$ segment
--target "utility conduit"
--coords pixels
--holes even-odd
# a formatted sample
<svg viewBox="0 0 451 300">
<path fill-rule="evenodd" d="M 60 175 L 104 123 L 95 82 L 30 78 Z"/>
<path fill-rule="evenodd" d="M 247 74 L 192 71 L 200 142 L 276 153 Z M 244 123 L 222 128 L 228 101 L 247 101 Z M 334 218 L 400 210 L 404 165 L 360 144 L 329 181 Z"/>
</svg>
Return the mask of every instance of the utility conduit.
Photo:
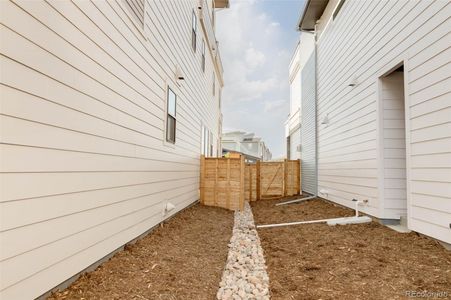
<svg viewBox="0 0 451 300">
<path fill-rule="evenodd" d="M 277 227 L 288 226 L 305 224 L 326 223 L 331 226 L 336 225 L 358 224 L 371 222 L 372 220 L 371 218 L 366 216 L 361 216 L 363 217 L 348 217 L 338 218 L 324 219 L 308 221 L 302 221 L 286 223 L 269 224 L 259 225 L 255 226 L 258 228 L 268 228 Z"/>
</svg>

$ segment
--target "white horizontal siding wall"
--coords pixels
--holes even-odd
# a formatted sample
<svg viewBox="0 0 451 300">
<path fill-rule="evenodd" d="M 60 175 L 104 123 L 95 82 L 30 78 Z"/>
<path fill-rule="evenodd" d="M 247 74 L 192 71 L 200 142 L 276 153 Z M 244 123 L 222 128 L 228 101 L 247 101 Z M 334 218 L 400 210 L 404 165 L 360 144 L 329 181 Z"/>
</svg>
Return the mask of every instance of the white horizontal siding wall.
<svg viewBox="0 0 451 300">
<path fill-rule="evenodd" d="M 317 196 L 317 175 L 316 152 L 316 114 L 315 71 L 315 53 L 311 53 L 310 57 L 306 63 L 302 71 L 302 108 L 303 112 L 302 117 L 301 137 L 302 141 L 301 164 L 301 174 L 302 190 Z"/>
<path fill-rule="evenodd" d="M 298 151 L 298 146 L 302 145 L 301 144 L 301 128 L 296 128 L 290 135 L 290 156 L 288 159 L 292 160 L 296 160 L 301 158 L 301 153 L 302 152 Z"/>
<path fill-rule="evenodd" d="M 351 198 L 369 199 L 369 205 L 363 210 L 378 217 L 382 217 L 378 187 L 378 173 L 382 163 L 378 161 L 377 90 L 378 78 L 397 64 L 404 61 L 404 72 L 406 77 L 407 129 L 407 172 L 409 227 L 414 230 L 451 243 L 451 232 L 449 225 L 451 218 L 451 76 L 450 48 L 451 4 L 448 0 L 407 1 L 367 1 L 347 0 L 335 20 L 326 27 L 318 42 L 318 146 L 319 190 L 326 192 L 323 196 L 344 205 L 352 206 Z M 352 88 L 347 85 L 356 77 L 358 84 Z M 327 114 L 330 121 L 327 125 L 320 123 Z"/>
<path fill-rule="evenodd" d="M 38 296 L 64 281 L 163 220 L 161 213 L 163 203 L 168 200 L 176 205 L 175 213 L 198 199 L 198 176 L 201 145 L 201 124 L 207 126 L 217 140 L 219 136 L 218 128 L 219 112 L 218 92 L 213 97 L 212 84 L 213 65 L 210 55 L 206 55 L 206 73 L 202 73 L 200 46 L 195 54 L 191 46 L 191 16 L 193 8 L 197 12 L 197 1 L 146 1 L 144 30 L 140 30 L 122 1 L 19 1 L 15 2 L 1 1 L 1 104 L 0 245 L 0 299 L 30 299 Z M 177 95 L 177 128 L 175 145 L 165 143 L 166 91 L 168 83 Z M 179 87 L 174 80 L 177 64 L 184 74 L 185 80 Z M 202 32 L 198 25 L 198 46 L 201 42 Z"/>
<path fill-rule="evenodd" d="M 294 75 L 293 79 L 290 83 L 290 115 L 296 114 L 299 110 L 299 114 L 301 114 L 301 71 L 298 67 L 296 70 L 296 74 Z"/>
</svg>

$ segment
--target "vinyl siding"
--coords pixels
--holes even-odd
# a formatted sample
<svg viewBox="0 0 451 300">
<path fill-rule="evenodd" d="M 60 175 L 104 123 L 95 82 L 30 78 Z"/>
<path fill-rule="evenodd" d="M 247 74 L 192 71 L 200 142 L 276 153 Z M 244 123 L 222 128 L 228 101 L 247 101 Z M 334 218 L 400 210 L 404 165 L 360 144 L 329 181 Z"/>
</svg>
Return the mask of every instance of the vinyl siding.
<svg viewBox="0 0 451 300">
<path fill-rule="evenodd" d="M 298 129 L 293 130 L 291 134 L 290 135 L 290 157 L 287 159 L 293 160 L 300 159 L 301 157 L 301 153 L 302 152 L 298 151 L 298 147 L 301 143 L 301 128 L 296 128 Z"/>
<path fill-rule="evenodd" d="M 347 0 L 343 6 L 337 18 L 326 26 L 318 42 L 318 147 L 319 188 L 327 191 L 324 197 L 350 207 L 352 198 L 369 199 L 369 205 L 362 210 L 378 217 L 385 217 L 378 184 L 380 171 L 383 167 L 378 152 L 380 146 L 378 142 L 379 125 L 377 102 L 379 95 L 377 91 L 378 78 L 403 61 L 406 79 L 407 127 L 407 171 L 408 225 L 411 229 L 451 243 L 449 223 L 451 212 L 449 205 L 451 197 L 451 157 L 450 146 L 451 130 L 450 98 L 451 86 L 450 38 L 451 18 L 451 5 L 449 1 L 365 1 Z M 327 113 L 331 122 L 326 126 L 320 122 Z M 358 83 L 354 88 L 347 85 L 355 76 Z M 400 163 L 393 161 L 392 167 L 402 167 Z"/>
<path fill-rule="evenodd" d="M 302 115 L 301 106 L 301 74 L 300 69 L 296 69 L 296 74 L 295 74 L 293 79 L 290 83 L 290 114 L 295 114 L 298 110 L 300 115 L 301 113 Z"/>
<path fill-rule="evenodd" d="M 2 248 L 0 255 L 0 299 L 28 299 L 37 297 L 94 263 L 109 253 L 153 227 L 164 219 L 161 213 L 164 202 L 169 201 L 176 205 L 175 213 L 198 199 L 198 176 L 201 145 L 201 123 L 209 128 L 215 140 L 219 139 L 218 124 L 220 116 L 218 97 L 212 95 L 212 55 L 206 54 L 206 74 L 201 71 L 201 54 L 191 49 L 191 14 L 198 1 L 146 1 L 145 27 L 140 30 L 130 18 L 130 12 L 122 1 L 48 1 L 1 1 L 1 111 L 0 236 Z M 175 146 L 165 142 L 166 90 L 168 83 L 177 95 L 177 129 Z M 185 81 L 179 86 L 175 81 L 176 65 L 184 72 Z M 204 34 L 198 25 L 198 44 Z"/>
<path fill-rule="evenodd" d="M 384 203 L 380 206 L 383 210 L 383 217 L 396 217 L 407 216 L 406 166 L 406 147 L 405 108 L 404 81 L 403 72 L 394 72 L 387 76 L 380 79 L 380 90 L 379 101 L 381 106 L 380 115 L 382 122 L 380 122 L 381 130 L 380 150 L 381 160 L 383 159 L 383 172 L 381 180 L 382 186 L 379 186 L 383 195 Z"/>
<path fill-rule="evenodd" d="M 122 2 L 127 9 L 129 10 L 132 17 L 137 23 L 137 25 L 141 28 L 145 27 L 144 26 L 144 18 L 145 14 L 144 10 L 145 10 L 144 0 L 122 0 Z"/>
<path fill-rule="evenodd" d="M 312 53 L 305 65 L 302 71 L 302 112 L 303 110 L 301 131 L 302 139 L 301 167 L 302 179 L 302 190 L 315 195 L 317 194 L 317 175 L 316 152 L 316 106 L 315 83 L 315 53 Z"/>
</svg>

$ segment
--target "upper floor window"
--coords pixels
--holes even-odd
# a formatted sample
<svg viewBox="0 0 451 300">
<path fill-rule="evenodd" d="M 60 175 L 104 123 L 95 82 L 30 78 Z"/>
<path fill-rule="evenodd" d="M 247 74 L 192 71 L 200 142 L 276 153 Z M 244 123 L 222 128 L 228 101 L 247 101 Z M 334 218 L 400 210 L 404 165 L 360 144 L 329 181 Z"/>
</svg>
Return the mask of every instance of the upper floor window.
<svg viewBox="0 0 451 300">
<path fill-rule="evenodd" d="M 202 71 L 205 72 L 205 42 L 203 38 L 202 41 L 202 57 L 201 59 Z"/>
<path fill-rule="evenodd" d="M 175 93 L 168 87 L 167 98 L 167 109 L 166 130 L 166 139 L 168 142 L 175 143 L 176 135 L 176 105 L 177 97 Z"/>
<path fill-rule="evenodd" d="M 123 4 L 124 3 L 133 19 L 140 27 L 142 30 L 144 27 L 144 18 L 145 12 L 144 8 L 145 4 L 145 0 L 122 0 Z"/>
<path fill-rule="evenodd" d="M 192 14 L 192 47 L 194 51 L 196 51 L 196 47 L 197 31 L 197 17 L 195 12 L 193 9 Z"/>
</svg>

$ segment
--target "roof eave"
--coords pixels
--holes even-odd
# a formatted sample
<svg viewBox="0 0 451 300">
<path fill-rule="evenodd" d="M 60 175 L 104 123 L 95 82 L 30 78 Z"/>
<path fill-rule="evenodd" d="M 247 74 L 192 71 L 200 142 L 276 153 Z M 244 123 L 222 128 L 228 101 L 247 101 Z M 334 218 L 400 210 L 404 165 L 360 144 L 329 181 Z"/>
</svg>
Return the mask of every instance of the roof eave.
<svg viewBox="0 0 451 300">
<path fill-rule="evenodd" d="M 302 13 L 298 21 L 297 26 L 299 31 L 314 31 L 316 22 L 322 15 L 329 1 L 330 0 L 306 0 Z"/>
</svg>

